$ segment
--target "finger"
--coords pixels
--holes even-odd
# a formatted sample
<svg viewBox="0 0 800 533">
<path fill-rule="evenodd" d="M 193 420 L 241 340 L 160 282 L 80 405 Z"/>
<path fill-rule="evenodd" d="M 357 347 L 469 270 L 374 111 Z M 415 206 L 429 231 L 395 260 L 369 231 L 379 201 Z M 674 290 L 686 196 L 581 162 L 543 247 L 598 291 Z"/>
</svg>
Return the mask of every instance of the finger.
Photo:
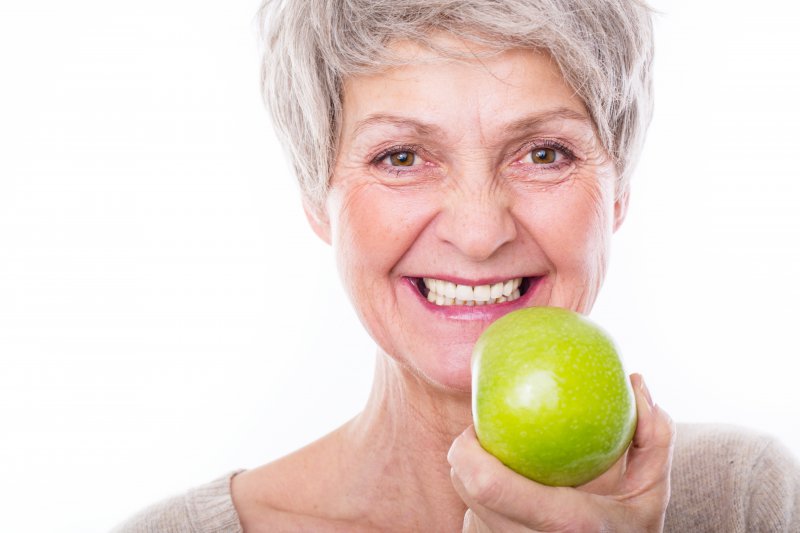
<svg viewBox="0 0 800 533">
<path fill-rule="evenodd" d="M 669 478 L 675 435 L 675 426 L 670 416 L 654 403 L 641 374 L 632 374 L 631 380 L 636 400 L 638 421 L 632 444 L 629 450 L 627 459 L 628 465 L 625 480 L 626 487 L 631 490 L 641 490 Z"/>
<path fill-rule="evenodd" d="M 471 509 L 468 509 L 465 514 L 463 524 L 462 533 L 487 533 L 492 531 Z"/>
<path fill-rule="evenodd" d="M 451 479 L 456 491 L 469 507 L 465 515 L 463 527 L 463 533 L 477 533 L 492 532 L 515 533 L 530 533 L 530 529 L 515 521 L 503 515 L 489 509 L 471 500 L 470 496 L 458 477 L 451 471 Z"/>
<path fill-rule="evenodd" d="M 627 471 L 627 453 L 623 453 L 623 455 L 605 472 L 596 478 L 576 488 L 583 491 L 598 495 L 606 495 L 615 494 L 619 492 Z"/>
<path fill-rule="evenodd" d="M 475 435 L 474 428 L 470 427 L 455 440 L 448 455 L 453 475 L 460 484 L 453 485 L 470 508 L 489 510 L 532 528 L 547 531 L 562 528 L 567 522 L 571 524 L 581 520 L 579 514 L 585 512 L 588 517 L 593 504 L 590 494 L 563 487 L 551 487 L 539 484 L 520 475 L 508 468 L 482 448 Z"/>
</svg>

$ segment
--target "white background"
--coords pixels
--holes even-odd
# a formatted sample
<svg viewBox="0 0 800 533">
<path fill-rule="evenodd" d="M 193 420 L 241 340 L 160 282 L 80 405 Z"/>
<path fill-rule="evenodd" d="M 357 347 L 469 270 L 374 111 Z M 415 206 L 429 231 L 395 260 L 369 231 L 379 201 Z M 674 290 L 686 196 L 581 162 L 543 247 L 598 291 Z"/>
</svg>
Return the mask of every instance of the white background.
<svg viewBox="0 0 800 533">
<path fill-rule="evenodd" d="M 1 2 L 0 7 L 0 518 L 4 531 L 104 531 L 145 504 L 242 467 L 255 467 L 314 439 L 351 417 L 363 405 L 371 378 L 373 350 L 340 289 L 329 250 L 306 228 L 296 192 L 259 99 L 255 1 L 225 3 L 181 0 Z M 732 422 L 772 433 L 800 455 L 799 317 L 800 155 L 800 37 L 797 8 L 779 0 L 682 2 L 662 0 L 657 21 L 657 108 L 647 147 L 636 177 L 630 215 L 616 237 L 611 272 L 593 317 L 618 339 L 630 371 L 644 372 L 656 400 L 678 420 Z"/>
</svg>

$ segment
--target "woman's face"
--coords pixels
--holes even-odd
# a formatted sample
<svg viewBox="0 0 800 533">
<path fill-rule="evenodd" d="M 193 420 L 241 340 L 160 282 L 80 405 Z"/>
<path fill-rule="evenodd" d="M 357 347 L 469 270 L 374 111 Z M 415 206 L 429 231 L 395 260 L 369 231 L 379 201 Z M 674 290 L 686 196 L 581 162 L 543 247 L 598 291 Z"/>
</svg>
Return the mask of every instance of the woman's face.
<svg viewBox="0 0 800 533">
<path fill-rule="evenodd" d="M 597 139 L 583 103 L 573 94 L 548 56 L 528 50 L 514 50 L 470 60 L 451 60 L 410 42 L 395 45 L 410 60 L 408 65 L 375 74 L 346 79 L 343 90 L 343 118 L 330 193 L 324 211 L 309 215 L 318 233 L 333 244 L 342 281 L 364 325 L 383 351 L 432 384 L 451 390 L 469 391 L 471 347 L 488 324 L 511 310 L 532 306 L 558 306 L 588 313 L 604 278 L 611 234 L 624 217 L 624 199 L 615 202 L 615 167 Z M 465 51 L 476 46 L 445 38 L 441 42 Z"/>
</svg>

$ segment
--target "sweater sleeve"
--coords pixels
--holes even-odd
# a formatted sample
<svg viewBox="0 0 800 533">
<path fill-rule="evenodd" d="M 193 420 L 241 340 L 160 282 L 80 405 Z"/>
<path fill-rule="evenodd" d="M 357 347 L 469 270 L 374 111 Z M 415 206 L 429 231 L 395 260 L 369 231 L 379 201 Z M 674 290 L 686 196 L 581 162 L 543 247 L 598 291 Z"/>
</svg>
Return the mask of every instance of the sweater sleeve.
<svg viewBox="0 0 800 533">
<path fill-rule="evenodd" d="M 213 481 L 190 490 L 186 493 L 154 504 L 144 509 L 115 528 L 111 533 L 241 533 L 242 529 L 230 494 L 230 480 L 241 470 L 237 470 Z"/>
<path fill-rule="evenodd" d="M 671 495 L 665 522 L 664 532 L 718 533 L 762 533 L 783 532 L 800 533 L 800 465 L 787 449 L 770 436 L 732 426 L 697 424 L 678 424 L 671 476 Z"/>
<path fill-rule="evenodd" d="M 751 472 L 748 494 L 747 531 L 762 532 L 800 532 L 800 464 L 785 447 L 776 441 L 770 440 L 755 460 Z"/>
</svg>

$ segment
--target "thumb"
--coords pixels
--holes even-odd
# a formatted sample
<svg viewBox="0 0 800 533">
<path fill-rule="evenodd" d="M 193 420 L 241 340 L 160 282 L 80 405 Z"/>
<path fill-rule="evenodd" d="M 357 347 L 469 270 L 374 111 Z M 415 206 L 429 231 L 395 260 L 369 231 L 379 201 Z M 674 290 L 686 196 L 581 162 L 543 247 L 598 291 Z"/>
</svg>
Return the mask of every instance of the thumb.
<svg viewBox="0 0 800 533">
<path fill-rule="evenodd" d="M 636 400 L 638 421 L 632 444 L 628 453 L 627 470 L 625 476 L 625 482 L 626 488 L 637 492 L 650 485 L 669 477 L 675 434 L 675 426 L 670 416 L 662 409 L 654 403 L 642 376 L 634 373 L 631 377 L 631 382 Z"/>
</svg>

